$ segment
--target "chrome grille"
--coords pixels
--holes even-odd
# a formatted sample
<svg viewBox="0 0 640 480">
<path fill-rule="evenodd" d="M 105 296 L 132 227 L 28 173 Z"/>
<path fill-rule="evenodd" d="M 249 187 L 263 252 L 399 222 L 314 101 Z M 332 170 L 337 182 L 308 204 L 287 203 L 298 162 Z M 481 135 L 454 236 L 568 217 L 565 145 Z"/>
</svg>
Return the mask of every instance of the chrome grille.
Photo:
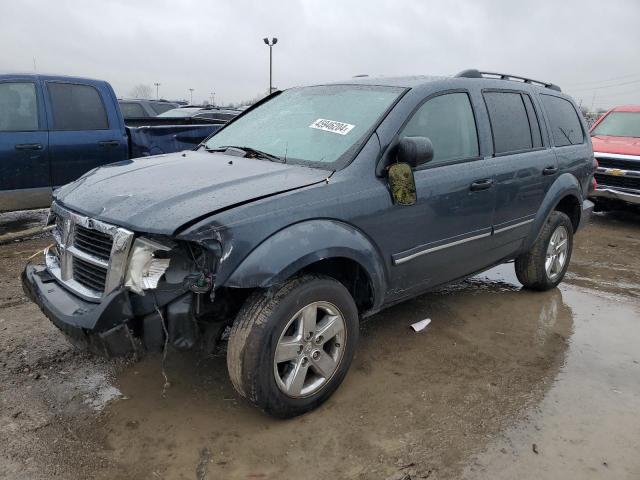
<svg viewBox="0 0 640 480">
<path fill-rule="evenodd" d="M 599 173 L 595 173 L 595 178 L 599 186 L 604 187 L 608 186 L 615 187 L 619 187 L 628 189 L 633 190 L 640 190 L 640 177 L 624 176 L 619 176 L 607 175 Z"/>
<path fill-rule="evenodd" d="M 129 251 L 134 233 L 128 230 L 77 214 L 54 203 L 51 208 L 51 212 L 48 224 L 53 225 L 53 236 L 56 244 L 45 251 L 45 258 L 48 270 L 67 288 L 83 298 L 96 302 L 123 284 Z"/>
<path fill-rule="evenodd" d="M 102 292 L 105 288 L 107 273 L 107 269 L 84 261 L 79 258 L 73 258 L 73 276 L 76 281 L 93 290 Z"/>
<path fill-rule="evenodd" d="M 76 225 L 73 242 L 74 246 L 78 249 L 102 259 L 107 260 L 110 258 L 113 243 L 113 239 L 110 235 L 78 225 Z"/>
<path fill-rule="evenodd" d="M 611 168 L 623 169 L 628 170 L 640 170 L 640 162 L 621 159 L 610 158 L 602 157 L 598 157 L 597 159 L 600 167 Z"/>
</svg>

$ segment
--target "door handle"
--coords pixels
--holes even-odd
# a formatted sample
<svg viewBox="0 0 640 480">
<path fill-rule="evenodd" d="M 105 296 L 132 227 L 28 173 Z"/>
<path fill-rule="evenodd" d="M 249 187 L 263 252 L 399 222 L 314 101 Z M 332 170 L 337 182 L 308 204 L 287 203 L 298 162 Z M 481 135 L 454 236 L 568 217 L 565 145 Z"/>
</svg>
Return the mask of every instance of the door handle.
<svg viewBox="0 0 640 480">
<path fill-rule="evenodd" d="M 121 144 L 120 143 L 120 142 L 116 140 L 110 140 L 108 141 L 99 141 L 98 144 L 103 147 L 115 147 Z"/>
<path fill-rule="evenodd" d="M 492 187 L 494 183 L 494 179 L 481 179 L 483 180 L 478 180 L 474 182 L 470 185 L 470 190 L 473 191 L 479 191 L 488 189 Z"/>
<path fill-rule="evenodd" d="M 542 170 L 543 175 L 551 175 L 555 174 L 558 170 L 558 168 L 554 166 L 549 166 L 545 168 Z"/>
<path fill-rule="evenodd" d="M 43 145 L 39 143 L 30 143 L 26 144 L 16 144 L 15 147 L 16 150 L 41 150 L 43 149 Z"/>
</svg>

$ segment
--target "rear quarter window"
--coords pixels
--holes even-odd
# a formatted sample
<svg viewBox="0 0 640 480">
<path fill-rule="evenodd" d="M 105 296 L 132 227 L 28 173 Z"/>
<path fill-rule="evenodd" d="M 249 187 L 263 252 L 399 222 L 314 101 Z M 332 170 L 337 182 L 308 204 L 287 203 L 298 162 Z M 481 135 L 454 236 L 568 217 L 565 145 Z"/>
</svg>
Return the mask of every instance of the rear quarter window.
<svg viewBox="0 0 640 480">
<path fill-rule="evenodd" d="M 97 89 L 89 85 L 48 82 L 47 87 L 52 104 L 53 130 L 81 131 L 86 130 L 101 130 L 109 128 L 106 111 L 99 93 Z"/>
<path fill-rule="evenodd" d="M 558 97 L 544 94 L 540 94 L 541 101 L 549 119 L 550 126 L 555 146 L 560 147 L 585 143 L 585 136 L 578 114 L 572 103 L 565 99 Z"/>
</svg>

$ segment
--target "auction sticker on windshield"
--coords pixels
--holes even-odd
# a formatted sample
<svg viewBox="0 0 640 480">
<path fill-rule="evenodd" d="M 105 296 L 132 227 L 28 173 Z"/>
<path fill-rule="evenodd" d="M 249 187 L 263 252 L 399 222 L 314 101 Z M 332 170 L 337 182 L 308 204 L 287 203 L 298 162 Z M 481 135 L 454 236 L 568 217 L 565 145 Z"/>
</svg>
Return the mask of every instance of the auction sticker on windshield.
<svg viewBox="0 0 640 480">
<path fill-rule="evenodd" d="M 330 120 L 320 118 L 314 121 L 308 128 L 312 128 L 326 131 L 343 135 L 347 134 L 356 126 L 351 124 Z"/>
</svg>

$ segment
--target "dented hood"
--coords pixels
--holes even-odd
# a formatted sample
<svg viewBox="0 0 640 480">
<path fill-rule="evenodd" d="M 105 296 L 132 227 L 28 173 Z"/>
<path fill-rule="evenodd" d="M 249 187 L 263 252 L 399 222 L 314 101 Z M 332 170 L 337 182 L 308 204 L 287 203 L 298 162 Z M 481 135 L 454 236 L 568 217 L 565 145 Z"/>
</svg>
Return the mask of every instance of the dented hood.
<svg viewBox="0 0 640 480">
<path fill-rule="evenodd" d="M 171 234 L 188 222 L 214 214 L 220 210 L 322 181 L 330 175 L 330 171 L 262 160 L 197 151 L 178 153 L 123 161 L 97 168 L 75 181 L 58 189 L 54 194 L 55 201 L 63 206 L 88 216 L 140 232 Z"/>
</svg>

